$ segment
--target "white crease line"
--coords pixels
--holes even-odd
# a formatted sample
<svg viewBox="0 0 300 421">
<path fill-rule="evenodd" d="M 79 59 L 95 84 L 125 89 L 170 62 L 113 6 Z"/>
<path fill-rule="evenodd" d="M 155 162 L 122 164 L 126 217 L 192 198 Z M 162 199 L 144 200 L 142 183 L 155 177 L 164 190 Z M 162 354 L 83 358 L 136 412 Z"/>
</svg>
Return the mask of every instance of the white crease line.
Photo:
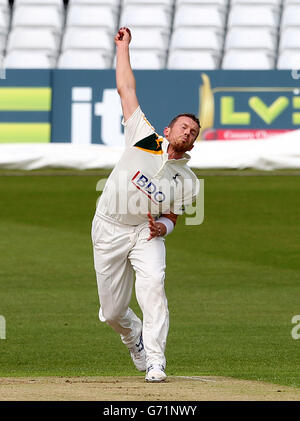
<svg viewBox="0 0 300 421">
<path fill-rule="evenodd" d="M 208 379 L 198 376 L 173 376 L 171 377 L 178 378 L 189 379 L 201 381 L 206 382 L 217 382 L 216 380 Z"/>
</svg>

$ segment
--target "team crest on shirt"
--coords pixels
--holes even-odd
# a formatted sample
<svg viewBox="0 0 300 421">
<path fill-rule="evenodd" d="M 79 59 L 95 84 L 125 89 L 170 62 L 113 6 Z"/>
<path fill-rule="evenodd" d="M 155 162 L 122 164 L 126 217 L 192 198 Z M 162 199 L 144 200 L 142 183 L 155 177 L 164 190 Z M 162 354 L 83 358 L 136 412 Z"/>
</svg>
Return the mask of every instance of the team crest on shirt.
<svg viewBox="0 0 300 421">
<path fill-rule="evenodd" d="M 131 181 L 135 187 L 136 187 L 146 195 L 152 201 L 156 204 L 159 204 L 163 202 L 166 198 L 165 194 L 161 191 L 157 185 L 147 177 L 140 171 L 139 171 L 132 177 Z"/>
<path fill-rule="evenodd" d="M 134 146 L 135 147 L 149 153 L 160 155 L 163 153 L 161 145 L 163 141 L 163 138 L 158 136 L 156 133 L 152 133 L 152 134 L 137 142 Z"/>
</svg>

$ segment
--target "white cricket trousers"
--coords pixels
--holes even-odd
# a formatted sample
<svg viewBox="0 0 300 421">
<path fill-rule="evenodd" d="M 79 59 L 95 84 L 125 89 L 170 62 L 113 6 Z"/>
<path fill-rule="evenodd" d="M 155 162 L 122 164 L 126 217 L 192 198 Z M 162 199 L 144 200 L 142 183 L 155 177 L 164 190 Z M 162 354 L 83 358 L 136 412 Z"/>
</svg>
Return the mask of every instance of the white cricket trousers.
<svg viewBox="0 0 300 421">
<path fill-rule="evenodd" d="M 92 225 L 92 236 L 94 256 L 94 260 L 100 304 L 99 319 L 109 325 L 121 335 L 122 342 L 130 349 L 138 342 L 142 330 L 147 360 L 147 366 L 154 363 L 166 365 L 165 352 L 166 343 L 169 326 L 169 316 L 167 300 L 164 287 L 166 258 L 164 239 L 159 236 L 147 241 L 150 231 L 147 222 L 137 226 L 126 225 L 106 216 L 95 215 Z M 136 297 L 143 314 L 143 323 L 129 307 L 131 298 L 134 278 L 135 272 L 135 287 Z"/>
</svg>

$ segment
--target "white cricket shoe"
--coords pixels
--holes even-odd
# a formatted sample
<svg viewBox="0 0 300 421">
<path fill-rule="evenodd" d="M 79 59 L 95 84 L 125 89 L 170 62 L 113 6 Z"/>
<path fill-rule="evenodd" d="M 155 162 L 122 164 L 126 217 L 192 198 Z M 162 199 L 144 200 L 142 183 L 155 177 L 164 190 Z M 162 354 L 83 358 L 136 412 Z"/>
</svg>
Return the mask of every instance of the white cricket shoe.
<svg viewBox="0 0 300 421">
<path fill-rule="evenodd" d="M 148 382 L 161 382 L 165 381 L 166 377 L 167 377 L 164 366 L 161 364 L 151 364 L 147 369 L 147 371 L 145 379 Z"/>
<path fill-rule="evenodd" d="M 135 366 L 139 371 L 146 371 L 146 353 L 144 348 L 142 335 L 141 333 L 139 340 L 139 342 L 135 344 L 133 348 L 130 349 L 130 355 Z"/>
</svg>

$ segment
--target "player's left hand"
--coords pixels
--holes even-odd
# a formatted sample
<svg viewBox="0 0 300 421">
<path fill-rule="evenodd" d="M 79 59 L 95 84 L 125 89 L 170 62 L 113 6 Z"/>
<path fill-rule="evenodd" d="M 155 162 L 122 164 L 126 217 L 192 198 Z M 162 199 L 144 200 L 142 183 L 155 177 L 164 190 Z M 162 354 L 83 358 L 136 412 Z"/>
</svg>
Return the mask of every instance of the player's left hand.
<svg viewBox="0 0 300 421">
<path fill-rule="evenodd" d="M 160 224 L 156 223 L 150 212 L 148 212 L 147 217 L 148 215 L 148 220 L 149 226 L 148 224 L 150 231 L 150 235 L 147 240 L 148 241 L 152 239 L 153 238 L 157 237 L 161 235 L 161 231 Z"/>
</svg>

